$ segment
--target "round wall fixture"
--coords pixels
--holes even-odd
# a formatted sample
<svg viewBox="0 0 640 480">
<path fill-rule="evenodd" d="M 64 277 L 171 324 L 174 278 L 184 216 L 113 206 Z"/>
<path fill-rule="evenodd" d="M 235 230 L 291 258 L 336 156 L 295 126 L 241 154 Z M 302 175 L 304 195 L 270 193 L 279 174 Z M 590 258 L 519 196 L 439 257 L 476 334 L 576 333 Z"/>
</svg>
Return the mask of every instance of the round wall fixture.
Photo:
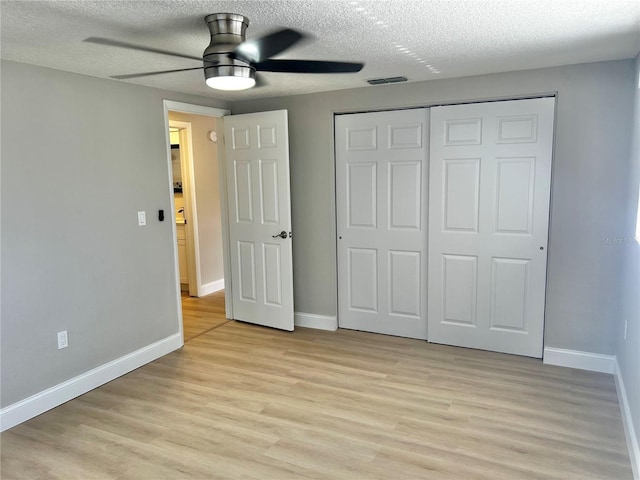
<svg viewBox="0 0 640 480">
<path fill-rule="evenodd" d="M 215 131 L 211 131 L 209 132 L 208 133 L 208 137 L 211 142 L 217 142 L 217 132 Z"/>
</svg>

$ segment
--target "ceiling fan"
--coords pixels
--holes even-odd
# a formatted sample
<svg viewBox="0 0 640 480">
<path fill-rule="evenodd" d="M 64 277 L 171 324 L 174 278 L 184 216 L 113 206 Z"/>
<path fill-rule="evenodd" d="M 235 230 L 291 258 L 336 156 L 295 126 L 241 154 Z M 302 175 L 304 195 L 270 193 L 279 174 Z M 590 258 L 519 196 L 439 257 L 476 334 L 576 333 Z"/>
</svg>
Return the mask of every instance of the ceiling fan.
<svg viewBox="0 0 640 480">
<path fill-rule="evenodd" d="M 263 85 L 263 81 L 255 72 L 312 73 L 352 73 L 360 71 L 365 64 L 360 63 L 308 60 L 291 60 L 270 58 L 283 52 L 307 36 L 303 33 L 287 28 L 281 29 L 256 39 L 245 40 L 246 29 L 249 25 L 249 19 L 243 15 L 226 13 L 215 13 L 204 18 L 211 35 L 210 45 L 205 49 L 202 58 L 100 37 L 85 38 L 86 42 L 150 52 L 202 61 L 204 66 L 188 68 L 111 76 L 116 79 L 126 79 L 193 70 L 203 69 L 206 83 L 209 87 L 224 90 L 243 90 L 256 86 L 256 79 Z"/>
</svg>

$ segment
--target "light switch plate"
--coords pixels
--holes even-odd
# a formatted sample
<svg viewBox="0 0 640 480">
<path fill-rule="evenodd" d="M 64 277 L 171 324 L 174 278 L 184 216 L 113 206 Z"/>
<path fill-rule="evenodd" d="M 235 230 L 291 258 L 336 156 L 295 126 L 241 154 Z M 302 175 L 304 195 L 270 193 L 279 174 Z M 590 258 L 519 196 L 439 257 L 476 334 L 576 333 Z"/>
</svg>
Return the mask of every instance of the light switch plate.
<svg viewBox="0 0 640 480">
<path fill-rule="evenodd" d="M 141 226 L 145 226 L 146 224 L 146 212 L 144 211 L 138 211 L 138 225 Z"/>
</svg>

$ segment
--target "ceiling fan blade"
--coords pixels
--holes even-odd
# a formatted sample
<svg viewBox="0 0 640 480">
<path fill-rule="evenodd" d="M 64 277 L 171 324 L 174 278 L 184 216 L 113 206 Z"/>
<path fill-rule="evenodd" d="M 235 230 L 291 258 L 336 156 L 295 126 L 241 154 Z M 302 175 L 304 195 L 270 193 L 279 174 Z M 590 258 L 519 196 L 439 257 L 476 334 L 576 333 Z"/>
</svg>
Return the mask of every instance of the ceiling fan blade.
<svg viewBox="0 0 640 480">
<path fill-rule="evenodd" d="M 361 63 L 325 61 L 303 60 L 279 60 L 265 60 L 254 65 L 257 71 L 279 72 L 290 73 L 352 73 L 359 72 L 365 65 Z"/>
<path fill-rule="evenodd" d="M 194 70 L 200 70 L 206 67 L 195 67 L 193 68 L 179 69 L 149 72 L 132 74 L 120 75 L 111 76 L 110 78 L 119 79 L 126 79 L 143 77 L 156 75 L 170 73 Z"/>
<path fill-rule="evenodd" d="M 281 53 L 295 44 L 306 36 L 302 33 L 292 29 L 285 28 L 259 38 L 246 41 L 240 44 L 234 51 L 232 55 L 253 63 L 262 61 Z"/>
<path fill-rule="evenodd" d="M 190 59 L 200 61 L 202 61 L 202 57 L 197 57 L 155 48 L 133 44 L 116 40 L 98 37 L 89 37 L 84 40 L 85 42 L 116 47 L 162 54 L 177 57 Z"/>
</svg>

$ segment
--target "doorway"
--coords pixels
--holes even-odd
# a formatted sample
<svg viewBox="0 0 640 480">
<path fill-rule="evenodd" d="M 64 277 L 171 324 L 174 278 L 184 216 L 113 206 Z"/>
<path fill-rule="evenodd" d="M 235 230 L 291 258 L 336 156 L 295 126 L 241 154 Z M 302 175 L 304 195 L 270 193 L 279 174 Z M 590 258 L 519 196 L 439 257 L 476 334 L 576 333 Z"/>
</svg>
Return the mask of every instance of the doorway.
<svg viewBox="0 0 640 480">
<path fill-rule="evenodd" d="M 174 243 L 174 259 L 177 287 L 177 315 L 183 340 L 188 340 L 218 325 L 229 317 L 225 295 L 225 251 L 224 247 L 226 214 L 226 192 L 221 190 L 220 173 L 222 154 L 217 139 L 220 117 L 230 112 L 225 110 L 165 101 L 165 123 L 167 130 L 168 163 L 170 184 L 171 215 L 167 218 L 172 224 Z"/>
<path fill-rule="evenodd" d="M 180 287 L 181 292 L 193 297 L 200 297 L 200 285 L 199 252 L 196 248 L 195 238 L 198 232 L 196 209 L 196 201 L 193 185 L 193 150 L 190 123 L 170 120 L 169 125 L 169 131 L 171 146 L 171 166 L 176 234 L 176 240 L 178 255 Z"/>
</svg>

